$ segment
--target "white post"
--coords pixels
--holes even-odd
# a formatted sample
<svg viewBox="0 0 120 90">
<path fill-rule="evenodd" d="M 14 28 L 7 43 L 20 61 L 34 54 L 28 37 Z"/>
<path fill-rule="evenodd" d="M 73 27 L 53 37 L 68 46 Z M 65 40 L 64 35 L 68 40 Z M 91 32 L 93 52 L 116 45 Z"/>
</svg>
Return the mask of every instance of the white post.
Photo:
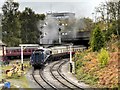
<svg viewBox="0 0 120 90">
<path fill-rule="evenodd" d="M 72 45 L 70 45 L 70 63 L 72 63 Z"/>
<path fill-rule="evenodd" d="M 40 34 L 39 42 L 41 45 L 41 36 Z"/>
<path fill-rule="evenodd" d="M 32 46 L 40 46 L 37 44 L 22 44 L 18 45 L 21 47 L 21 70 L 23 70 L 23 47 Z"/>
<path fill-rule="evenodd" d="M 59 30 L 59 44 L 61 44 L 61 32 Z"/>
<path fill-rule="evenodd" d="M 72 74 L 72 45 L 70 45 L 70 71 Z"/>
<path fill-rule="evenodd" d="M 23 46 L 21 46 L 21 70 L 23 70 Z"/>
</svg>

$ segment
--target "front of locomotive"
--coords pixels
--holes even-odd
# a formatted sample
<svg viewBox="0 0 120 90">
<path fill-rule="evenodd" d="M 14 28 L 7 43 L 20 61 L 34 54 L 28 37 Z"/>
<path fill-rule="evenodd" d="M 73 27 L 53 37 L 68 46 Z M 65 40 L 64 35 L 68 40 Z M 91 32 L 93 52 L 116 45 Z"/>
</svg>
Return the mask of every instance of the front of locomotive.
<svg viewBox="0 0 120 90">
<path fill-rule="evenodd" d="M 44 64 L 44 50 L 43 49 L 39 49 L 35 51 L 34 51 L 31 56 L 30 59 L 30 64 L 34 67 L 42 67 Z"/>
</svg>

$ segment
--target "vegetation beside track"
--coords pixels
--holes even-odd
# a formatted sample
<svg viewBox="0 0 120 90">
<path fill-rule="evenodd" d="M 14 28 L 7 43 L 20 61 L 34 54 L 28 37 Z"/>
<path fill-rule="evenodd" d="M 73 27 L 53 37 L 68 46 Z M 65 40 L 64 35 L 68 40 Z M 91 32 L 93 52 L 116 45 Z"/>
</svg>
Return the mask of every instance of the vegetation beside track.
<svg viewBox="0 0 120 90">
<path fill-rule="evenodd" d="M 120 42 L 115 38 L 117 38 L 116 36 L 112 36 L 112 38 L 109 42 L 107 46 L 103 48 L 99 51 L 95 51 L 94 53 L 90 47 L 88 50 L 81 52 L 76 52 L 73 58 L 73 60 L 75 63 L 75 72 L 76 76 L 79 80 L 91 85 L 91 86 L 99 88 L 114 88 L 118 87 L 118 78 L 119 74 L 118 73 L 118 69 L 120 69 L 120 67 L 118 65 L 119 57 L 120 53 L 118 49 L 120 48 Z"/>
<path fill-rule="evenodd" d="M 24 61 L 24 71 L 21 70 L 21 64 L 19 59 L 17 63 L 15 62 L 17 61 L 11 61 L 9 65 L 3 65 L 0 67 L 1 71 L 1 75 L 0 80 L 4 79 L 6 81 L 11 83 L 11 88 L 29 88 L 29 84 L 27 79 L 25 75 L 26 75 L 27 71 L 29 70 L 31 66 L 29 65 L 29 61 Z M 6 73 L 7 70 L 11 70 L 11 72 L 10 73 Z M 16 68 L 13 70 L 11 69 Z"/>
</svg>

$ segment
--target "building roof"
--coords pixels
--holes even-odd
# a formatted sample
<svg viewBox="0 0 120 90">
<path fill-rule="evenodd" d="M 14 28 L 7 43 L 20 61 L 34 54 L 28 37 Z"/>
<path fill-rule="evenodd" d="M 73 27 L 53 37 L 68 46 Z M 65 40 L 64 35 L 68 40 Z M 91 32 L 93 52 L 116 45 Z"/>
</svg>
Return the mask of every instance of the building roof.
<svg viewBox="0 0 120 90">
<path fill-rule="evenodd" d="M 55 18 L 64 18 L 75 17 L 75 13 L 67 12 L 63 12 L 61 13 L 47 13 L 48 16 L 51 16 Z"/>
<path fill-rule="evenodd" d="M 0 46 L 5 46 L 5 45 L 0 39 Z"/>
</svg>

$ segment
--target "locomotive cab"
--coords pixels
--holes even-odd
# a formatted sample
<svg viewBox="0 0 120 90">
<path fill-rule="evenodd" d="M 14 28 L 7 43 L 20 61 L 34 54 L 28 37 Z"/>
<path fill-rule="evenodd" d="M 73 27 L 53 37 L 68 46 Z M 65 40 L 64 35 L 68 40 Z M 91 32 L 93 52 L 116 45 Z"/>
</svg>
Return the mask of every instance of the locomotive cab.
<svg viewBox="0 0 120 90">
<path fill-rule="evenodd" d="M 44 65 L 49 57 L 50 55 L 50 51 L 46 49 L 39 49 L 35 51 L 34 51 L 31 56 L 30 59 L 30 64 L 34 67 L 38 66 L 36 67 L 40 67 L 44 66 Z"/>
<path fill-rule="evenodd" d="M 33 52 L 30 59 L 30 62 L 32 66 L 40 66 L 44 65 L 44 50 L 37 50 Z"/>
</svg>

